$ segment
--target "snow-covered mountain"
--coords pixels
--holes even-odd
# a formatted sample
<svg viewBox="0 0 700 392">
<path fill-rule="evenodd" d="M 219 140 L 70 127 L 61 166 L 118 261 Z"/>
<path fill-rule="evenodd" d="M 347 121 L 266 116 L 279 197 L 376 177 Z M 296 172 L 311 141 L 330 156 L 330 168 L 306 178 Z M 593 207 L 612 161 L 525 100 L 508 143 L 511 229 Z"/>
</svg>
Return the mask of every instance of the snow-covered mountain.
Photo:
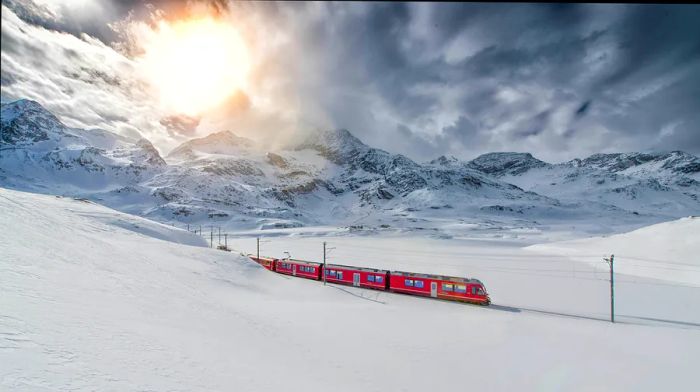
<svg viewBox="0 0 700 392">
<path fill-rule="evenodd" d="M 40 191 L 77 192 L 84 190 L 97 191 L 110 190 L 123 186 L 135 184 L 163 170 L 167 165 L 150 142 L 146 139 L 132 140 L 107 131 L 96 129 L 86 130 L 66 127 L 55 116 L 33 101 L 22 100 L 2 105 L 0 145 L 0 179 L 3 185 Z"/>
<path fill-rule="evenodd" d="M 692 155 L 679 151 L 664 153 L 636 153 L 596 154 L 584 159 L 578 159 L 558 164 L 549 164 L 534 158 L 531 154 L 509 153 L 493 153 L 482 155 L 466 165 L 524 189 L 564 201 L 571 200 L 583 200 L 614 205 L 638 213 L 662 213 L 671 216 L 681 216 L 685 214 L 697 214 L 700 210 L 700 159 Z"/>
<path fill-rule="evenodd" d="M 86 130 L 67 127 L 35 101 L 21 100 L 2 105 L 2 129 L 0 153 L 0 186 L 11 188 L 84 197 L 124 211 L 168 222 L 207 223 L 239 228 L 265 228 L 310 225 L 341 225 L 429 229 L 451 224 L 506 223 L 530 227 L 534 225 L 591 222 L 595 225 L 623 224 L 636 226 L 700 212 L 697 158 L 683 153 L 653 156 L 646 154 L 613 154 L 553 165 L 540 161 L 528 154 L 504 153 L 487 154 L 470 162 L 444 157 L 425 163 L 418 163 L 404 156 L 368 146 L 346 130 L 318 131 L 273 152 L 252 140 L 224 131 L 187 141 L 173 150 L 164 159 L 146 139 L 134 140 L 102 130 Z"/>
</svg>

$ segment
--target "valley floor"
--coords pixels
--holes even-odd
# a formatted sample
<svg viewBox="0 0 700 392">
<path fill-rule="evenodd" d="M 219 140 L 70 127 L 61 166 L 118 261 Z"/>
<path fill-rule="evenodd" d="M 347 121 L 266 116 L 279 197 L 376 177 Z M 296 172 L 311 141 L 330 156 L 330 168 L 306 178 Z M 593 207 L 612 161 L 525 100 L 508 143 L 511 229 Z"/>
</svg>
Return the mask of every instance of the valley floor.
<svg viewBox="0 0 700 392">
<path fill-rule="evenodd" d="M 659 280 L 638 274 L 619 275 L 616 295 L 619 324 L 607 323 L 609 300 L 607 274 L 590 261 L 524 246 L 518 242 L 459 239 L 434 239 L 411 235 L 377 236 L 279 236 L 263 240 L 261 254 L 281 257 L 286 250 L 295 258 L 320 260 L 323 240 L 329 243 L 329 262 L 478 277 L 485 283 L 495 305 L 486 308 L 331 285 L 273 274 L 238 255 L 206 248 L 206 241 L 190 233 L 83 201 L 0 189 L 0 322 L 0 390 L 43 391 L 69 390 L 132 391 L 217 391 L 240 390 L 338 391 L 501 390 L 690 390 L 696 382 L 696 367 L 700 359 L 700 284 L 672 280 L 671 274 Z M 230 240 L 233 247 L 253 254 L 256 240 L 249 236 Z M 685 262 L 688 274 L 696 270 L 693 259 Z"/>
</svg>

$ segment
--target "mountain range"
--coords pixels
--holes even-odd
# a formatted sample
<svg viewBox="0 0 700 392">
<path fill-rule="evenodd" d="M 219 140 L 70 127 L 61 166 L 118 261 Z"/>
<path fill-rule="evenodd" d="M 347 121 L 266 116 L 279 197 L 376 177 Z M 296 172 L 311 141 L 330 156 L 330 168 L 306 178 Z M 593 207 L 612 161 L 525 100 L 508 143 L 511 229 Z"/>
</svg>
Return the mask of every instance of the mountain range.
<svg viewBox="0 0 700 392">
<path fill-rule="evenodd" d="M 70 128 L 35 101 L 21 100 L 2 104 L 0 144 L 0 187 L 85 198 L 125 211 L 169 223 L 211 224 L 246 229 L 333 225 L 376 228 L 431 229 L 479 224 L 483 227 L 506 225 L 531 228 L 546 225 L 577 225 L 600 231 L 622 226 L 638 226 L 700 213 L 700 158 L 683 152 L 598 154 L 557 164 L 544 162 L 527 153 L 500 152 L 484 154 L 470 161 L 443 156 L 428 162 L 417 162 L 405 156 L 370 147 L 346 130 L 317 131 L 272 152 L 253 140 L 224 131 L 186 141 L 163 157 L 148 140 L 124 137 L 104 130 Z"/>
</svg>

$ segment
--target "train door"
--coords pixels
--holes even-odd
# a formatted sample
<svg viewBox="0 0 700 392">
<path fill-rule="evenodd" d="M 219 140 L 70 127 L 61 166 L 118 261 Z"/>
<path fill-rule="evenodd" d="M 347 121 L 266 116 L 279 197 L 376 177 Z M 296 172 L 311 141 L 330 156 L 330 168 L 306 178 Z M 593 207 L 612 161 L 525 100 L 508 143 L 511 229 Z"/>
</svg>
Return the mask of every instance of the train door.
<svg viewBox="0 0 700 392">
<path fill-rule="evenodd" d="M 431 297 L 436 298 L 437 296 L 437 282 L 433 281 L 431 281 L 430 286 Z"/>
<path fill-rule="evenodd" d="M 354 273 L 353 276 L 353 286 L 359 287 L 360 285 L 360 273 Z"/>
<path fill-rule="evenodd" d="M 292 264 L 292 275 L 295 276 L 296 276 L 297 272 L 297 266 L 296 264 Z"/>
</svg>

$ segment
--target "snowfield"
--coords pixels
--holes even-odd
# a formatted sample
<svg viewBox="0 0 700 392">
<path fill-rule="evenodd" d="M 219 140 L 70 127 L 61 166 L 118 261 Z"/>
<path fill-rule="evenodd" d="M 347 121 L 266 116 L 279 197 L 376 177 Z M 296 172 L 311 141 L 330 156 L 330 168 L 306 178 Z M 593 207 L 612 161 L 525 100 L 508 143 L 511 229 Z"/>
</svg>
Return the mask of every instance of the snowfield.
<svg viewBox="0 0 700 392">
<path fill-rule="evenodd" d="M 600 257 L 590 255 L 611 252 L 617 254 L 617 259 L 625 262 L 617 262 L 617 271 L 624 274 L 648 277 L 700 286 L 700 217 L 687 217 L 676 221 L 661 223 L 626 233 L 605 237 L 598 237 L 547 244 L 532 245 L 529 249 L 546 254 L 565 255 L 573 259 L 588 262 L 593 265 L 607 269 L 607 266 L 600 263 Z"/>
<path fill-rule="evenodd" d="M 523 248 L 523 244 L 500 241 L 393 236 L 330 236 L 318 237 L 280 236 L 263 243 L 265 255 L 280 256 L 285 250 L 300 258 L 319 259 L 322 240 L 330 241 L 332 262 L 474 276 L 483 280 L 496 305 L 487 308 L 330 285 L 278 275 L 265 270 L 241 256 L 208 248 L 202 239 L 187 232 L 85 201 L 0 189 L 0 358 L 0 390 L 17 391 L 280 391 L 413 391 L 462 390 L 502 391 L 523 390 L 629 390 L 633 391 L 690 390 L 697 384 L 697 367 L 700 357 L 700 287 L 621 273 L 618 295 L 619 324 L 606 323 L 608 294 L 605 273 L 576 257 L 543 255 Z M 233 245 L 251 252 L 256 240 L 250 237 L 232 240 Z M 643 247 L 662 247 L 664 243 L 638 242 L 639 254 L 645 254 Z M 652 237 L 664 235 L 665 226 L 658 226 Z M 697 235 L 697 224 L 688 229 Z"/>
</svg>

